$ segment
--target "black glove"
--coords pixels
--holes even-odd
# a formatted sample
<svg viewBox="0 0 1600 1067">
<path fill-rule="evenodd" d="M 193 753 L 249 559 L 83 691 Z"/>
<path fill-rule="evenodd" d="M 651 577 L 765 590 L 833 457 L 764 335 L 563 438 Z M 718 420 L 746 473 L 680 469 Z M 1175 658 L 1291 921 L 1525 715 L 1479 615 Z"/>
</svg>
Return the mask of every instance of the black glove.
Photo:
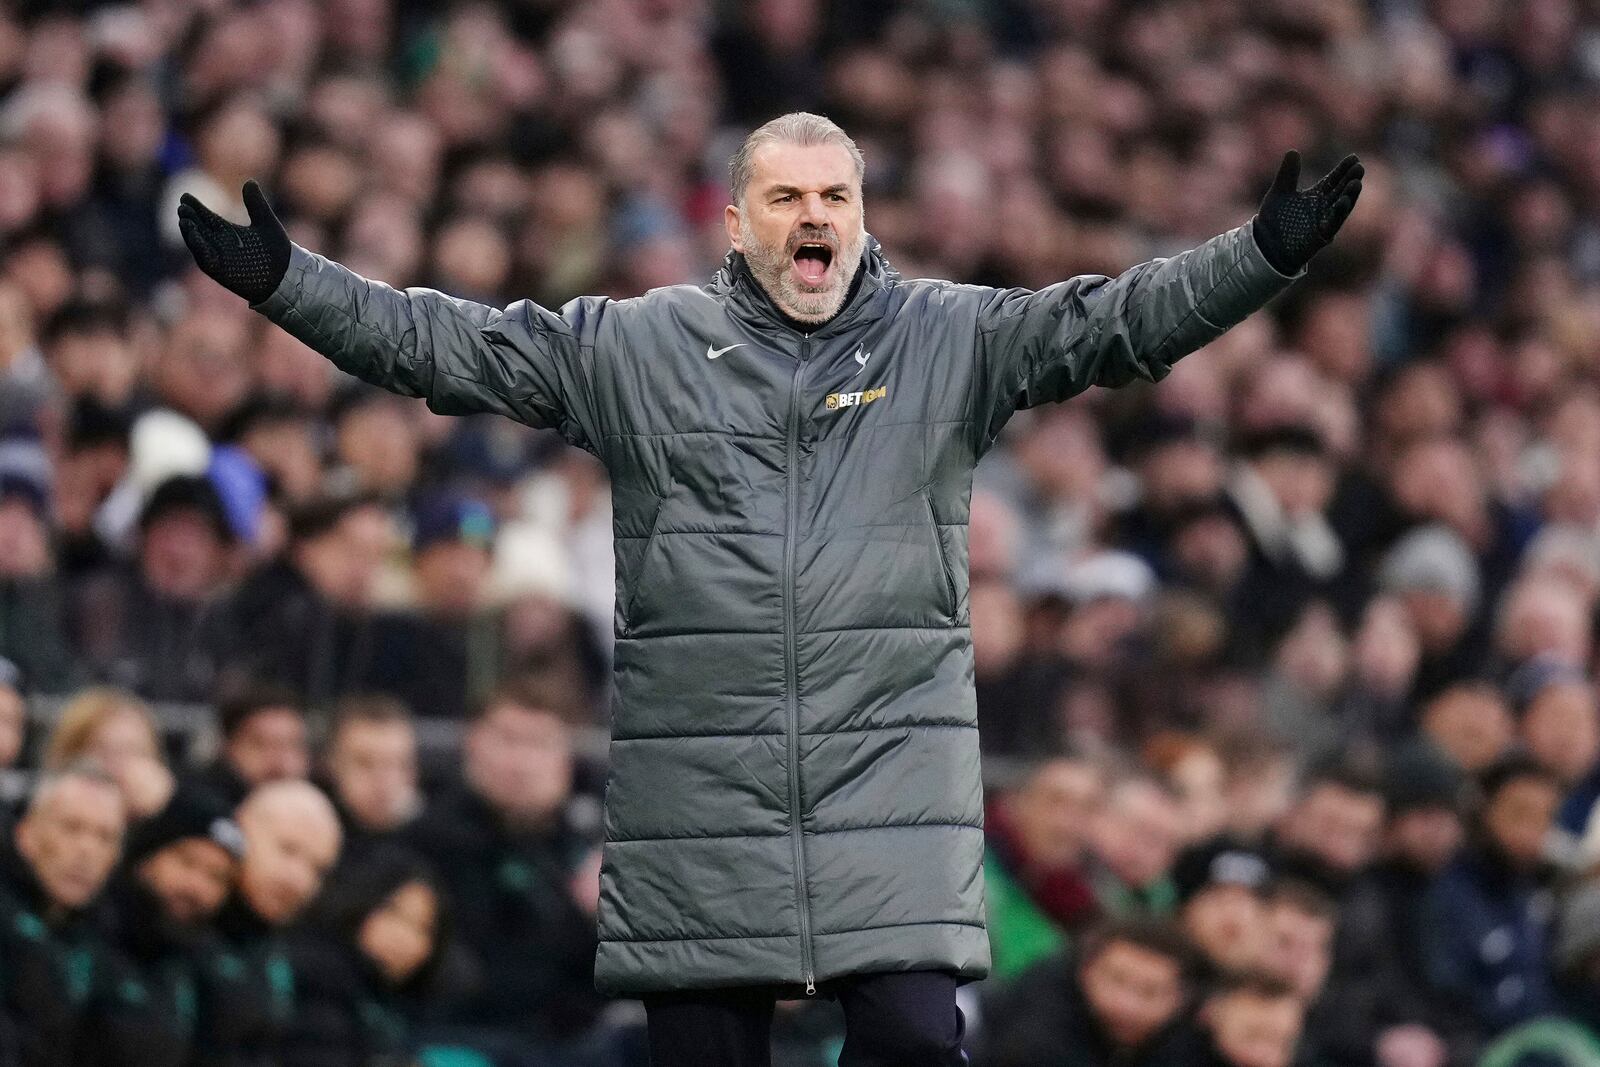
<svg viewBox="0 0 1600 1067">
<path fill-rule="evenodd" d="M 1356 155 L 1347 155 L 1333 170 L 1314 186 L 1304 191 L 1297 190 L 1300 167 L 1300 154 L 1292 149 L 1284 157 L 1273 183 L 1266 193 L 1253 222 L 1253 233 L 1259 248 L 1275 269 L 1286 275 L 1296 274 L 1314 254 L 1329 243 L 1352 210 L 1360 191 L 1364 169 Z"/>
<path fill-rule="evenodd" d="M 276 290 L 288 268 L 291 245 L 286 230 L 270 208 L 258 183 L 251 178 L 243 185 L 243 198 L 252 225 L 246 227 L 234 224 L 213 212 L 188 193 L 182 195 L 178 209 L 180 233 L 202 271 L 226 288 L 254 304 L 262 302 Z"/>
</svg>

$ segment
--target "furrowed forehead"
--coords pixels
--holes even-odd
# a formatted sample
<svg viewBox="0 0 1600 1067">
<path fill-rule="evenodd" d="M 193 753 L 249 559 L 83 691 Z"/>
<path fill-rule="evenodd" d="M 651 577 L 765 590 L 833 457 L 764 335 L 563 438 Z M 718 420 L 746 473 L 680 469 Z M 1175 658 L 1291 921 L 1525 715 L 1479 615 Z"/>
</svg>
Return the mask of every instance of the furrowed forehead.
<svg viewBox="0 0 1600 1067">
<path fill-rule="evenodd" d="M 759 147 L 752 156 L 752 189 L 765 191 L 777 186 L 786 186 L 805 191 L 821 191 L 839 186 L 853 192 L 859 190 L 859 182 L 852 156 L 842 145 L 835 143 L 804 145 L 787 142 L 775 142 Z"/>
</svg>

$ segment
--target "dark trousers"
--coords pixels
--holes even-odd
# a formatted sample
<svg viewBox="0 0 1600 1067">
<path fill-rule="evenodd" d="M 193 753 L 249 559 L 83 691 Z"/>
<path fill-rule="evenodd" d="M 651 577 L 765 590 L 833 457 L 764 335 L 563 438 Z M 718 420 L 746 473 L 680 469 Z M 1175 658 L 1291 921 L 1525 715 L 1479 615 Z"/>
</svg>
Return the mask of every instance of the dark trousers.
<svg viewBox="0 0 1600 1067">
<path fill-rule="evenodd" d="M 918 971 L 849 976 L 825 983 L 818 993 L 838 998 L 846 1020 L 846 1037 L 838 1067 L 966 1067 L 970 1061 L 960 1047 L 966 1023 L 955 1001 L 956 979 L 950 972 Z M 771 1031 L 775 998 L 773 991 L 761 986 L 644 995 L 652 1067 L 771 1067 Z"/>
</svg>

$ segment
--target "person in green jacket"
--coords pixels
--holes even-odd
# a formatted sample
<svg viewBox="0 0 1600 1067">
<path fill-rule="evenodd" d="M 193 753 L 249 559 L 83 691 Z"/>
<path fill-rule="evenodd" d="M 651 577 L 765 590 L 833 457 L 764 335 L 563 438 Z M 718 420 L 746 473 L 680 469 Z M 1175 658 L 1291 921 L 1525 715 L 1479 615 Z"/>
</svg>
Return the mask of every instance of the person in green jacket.
<svg viewBox="0 0 1600 1067">
<path fill-rule="evenodd" d="M 657 1063 L 763 1063 L 773 996 L 839 995 L 849 1030 L 841 1063 L 963 1063 L 955 986 L 987 975 L 991 961 L 984 923 L 982 803 L 967 585 L 967 526 L 973 468 L 1015 412 L 1101 386 L 1155 379 L 1285 289 L 1346 219 L 1360 190 L 1361 164 L 1351 155 L 1311 189 L 1298 190 L 1299 154 L 1287 155 L 1255 218 L 1187 252 L 1134 267 L 1115 279 L 1083 275 L 1034 291 L 900 278 L 865 227 L 862 155 L 847 133 L 822 116 L 794 112 L 754 130 L 731 159 L 725 264 L 710 284 L 660 287 L 636 298 L 578 297 L 556 311 L 522 299 L 502 310 L 421 287 L 397 290 L 290 242 L 256 182 L 243 188 L 250 226 L 233 225 L 187 195 L 178 206 L 182 236 L 202 269 L 256 310 L 350 373 L 447 413 L 495 412 L 559 434 L 598 457 L 611 477 L 616 560 L 615 693 L 594 983 L 602 993 L 646 995 Z"/>
</svg>

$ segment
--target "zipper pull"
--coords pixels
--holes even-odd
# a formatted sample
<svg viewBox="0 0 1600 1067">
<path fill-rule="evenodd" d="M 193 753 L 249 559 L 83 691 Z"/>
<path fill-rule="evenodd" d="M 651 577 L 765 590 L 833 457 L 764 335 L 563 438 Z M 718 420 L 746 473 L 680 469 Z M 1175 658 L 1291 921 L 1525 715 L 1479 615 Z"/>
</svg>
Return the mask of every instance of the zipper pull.
<svg viewBox="0 0 1600 1067">
<path fill-rule="evenodd" d="M 807 996 L 811 996 L 815 994 L 815 986 L 814 982 L 808 974 L 806 986 L 806 992 Z"/>
</svg>

